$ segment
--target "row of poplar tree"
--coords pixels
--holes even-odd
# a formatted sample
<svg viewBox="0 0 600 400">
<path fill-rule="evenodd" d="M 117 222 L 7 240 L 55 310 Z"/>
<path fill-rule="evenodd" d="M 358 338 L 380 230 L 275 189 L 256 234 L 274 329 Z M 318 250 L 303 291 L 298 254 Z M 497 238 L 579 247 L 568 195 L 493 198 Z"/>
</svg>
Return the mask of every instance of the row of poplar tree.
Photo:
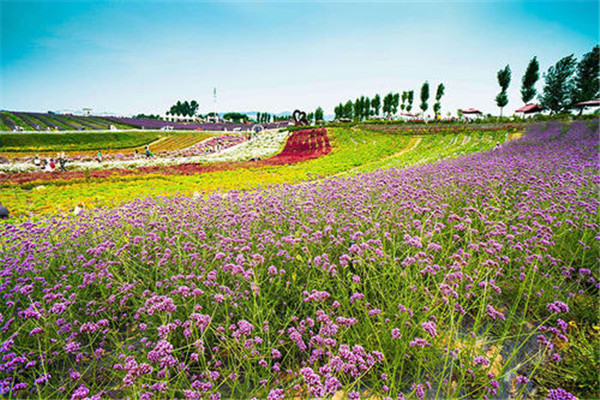
<svg viewBox="0 0 600 400">
<path fill-rule="evenodd" d="M 353 103 L 350 99 L 345 103 L 340 103 L 334 109 L 335 118 L 338 119 L 344 118 L 357 120 L 359 121 L 368 119 L 376 116 L 380 116 L 380 110 L 384 117 L 396 114 L 399 108 L 403 112 L 409 113 L 413 110 L 414 96 L 414 90 L 397 93 L 389 93 L 382 98 L 378 93 L 372 99 L 365 96 L 358 97 Z M 423 114 L 429 109 L 430 88 L 429 84 L 426 80 L 421 87 L 419 107 Z M 438 116 L 441 109 L 441 99 L 445 91 L 444 83 L 440 83 L 437 87 L 433 109 L 434 115 Z"/>
<path fill-rule="evenodd" d="M 539 103 L 552 113 L 559 113 L 567 110 L 577 103 L 597 99 L 600 95 L 600 46 L 595 46 L 591 51 L 585 54 L 578 63 L 573 54 L 559 60 L 554 66 L 550 66 L 544 76 L 545 84 L 542 91 L 538 96 Z M 521 100 L 526 104 L 533 100 L 537 93 L 535 85 L 539 79 L 539 63 L 535 56 L 529 63 L 522 80 L 521 93 Z M 508 103 L 508 97 L 506 93 L 511 81 L 511 70 L 509 65 L 497 72 L 497 79 L 501 90 L 495 98 L 496 103 L 500 110 L 500 117 L 504 108 Z"/>
</svg>

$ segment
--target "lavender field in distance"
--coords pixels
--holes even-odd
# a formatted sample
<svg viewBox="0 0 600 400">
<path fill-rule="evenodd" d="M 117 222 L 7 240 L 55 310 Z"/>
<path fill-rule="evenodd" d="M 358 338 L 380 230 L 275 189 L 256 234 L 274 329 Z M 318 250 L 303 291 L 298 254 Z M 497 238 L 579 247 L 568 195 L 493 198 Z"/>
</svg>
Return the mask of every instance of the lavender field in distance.
<svg viewBox="0 0 600 400">
<path fill-rule="evenodd" d="M 2 225 L 0 259 L 2 273 L 0 390 L 5 397 L 73 398 L 268 398 L 272 400 L 296 397 L 401 398 L 551 398 L 598 397 L 598 239 L 598 123 L 592 122 L 533 124 L 523 137 L 497 150 L 402 170 L 394 169 L 301 185 L 282 185 L 252 192 L 233 192 L 208 198 L 142 199 L 116 209 L 91 211 L 79 217 L 58 217 L 15 225 Z"/>
<path fill-rule="evenodd" d="M 227 123 L 223 122 L 219 123 L 179 123 L 155 119 L 143 118 L 111 117 L 102 117 L 105 119 L 119 123 L 145 129 L 161 129 L 167 126 L 177 130 L 196 130 L 219 131 L 231 131 L 235 129 L 244 131 L 251 130 L 254 126 L 253 124 L 233 123 Z M 289 125 L 289 121 L 283 121 L 279 122 L 272 122 L 260 125 L 266 129 L 276 129 L 283 128 Z"/>
</svg>

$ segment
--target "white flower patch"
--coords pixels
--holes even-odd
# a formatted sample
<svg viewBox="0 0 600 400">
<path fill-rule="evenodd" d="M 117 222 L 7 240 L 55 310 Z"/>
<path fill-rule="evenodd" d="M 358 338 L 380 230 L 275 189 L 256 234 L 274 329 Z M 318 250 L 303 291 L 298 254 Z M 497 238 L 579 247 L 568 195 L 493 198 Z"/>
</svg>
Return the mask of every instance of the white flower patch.
<svg viewBox="0 0 600 400">
<path fill-rule="evenodd" d="M 288 131 L 282 132 L 271 132 L 262 134 L 251 140 L 224 150 L 219 153 L 211 154 L 205 156 L 205 160 L 209 162 L 221 162 L 244 161 L 252 159 L 261 159 L 269 157 L 276 154 L 281 151 L 289 135 Z"/>
<path fill-rule="evenodd" d="M 261 159 L 269 157 L 278 153 L 283 147 L 290 133 L 285 131 L 283 132 L 268 132 L 260 134 L 256 137 L 250 140 L 228 148 L 216 153 L 206 154 L 195 156 L 163 157 L 147 158 L 140 153 L 140 158 L 124 160 L 106 160 L 101 163 L 97 161 L 69 161 L 67 164 L 67 170 L 89 170 L 112 169 L 130 169 L 151 166 L 162 166 L 177 165 L 187 163 L 207 163 L 228 162 L 247 161 L 251 159 Z M 39 168 L 34 166 L 31 162 L 16 162 L 18 163 L 0 164 L 0 172 L 8 172 L 12 173 L 23 172 L 34 172 L 39 171 Z"/>
</svg>

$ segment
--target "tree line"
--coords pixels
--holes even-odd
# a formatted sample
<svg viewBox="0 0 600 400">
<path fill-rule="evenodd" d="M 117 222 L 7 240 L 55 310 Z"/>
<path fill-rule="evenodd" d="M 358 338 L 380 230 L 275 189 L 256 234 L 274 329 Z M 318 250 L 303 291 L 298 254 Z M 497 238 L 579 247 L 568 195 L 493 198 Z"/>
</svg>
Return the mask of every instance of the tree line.
<svg viewBox="0 0 600 400">
<path fill-rule="evenodd" d="M 261 123 L 267 123 L 280 121 L 284 120 L 288 120 L 291 118 L 288 116 L 279 116 L 265 112 L 257 112 L 256 117 L 256 121 L 254 122 Z"/>
<path fill-rule="evenodd" d="M 359 121 L 367 120 L 373 117 L 388 117 L 397 114 L 399 107 L 402 112 L 410 113 L 413 109 L 414 99 L 414 91 L 411 90 L 400 93 L 389 93 L 382 98 L 378 93 L 372 99 L 366 96 L 362 96 L 353 101 L 349 100 L 345 103 L 340 102 L 334 109 L 335 119 L 351 119 Z M 422 114 L 426 113 L 429 107 L 430 89 L 428 81 L 425 81 L 421 88 L 420 97 L 421 103 L 419 104 Z M 445 92 L 445 87 L 442 82 L 437 86 L 433 108 L 436 118 L 440 115 L 441 107 L 441 99 Z"/>
<path fill-rule="evenodd" d="M 522 102 L 526 104 L 535 98 L 536 94 L 541 105 L 552 113 L 564 112 L 571 108 L 577 103 L 594 99 L 600 98 L 600 46 L 596 45 L 590 52 L 583 55 L 582 59 L 578 62 L 576 57 L 572 54 L 561 59 L 554 65 L 549 67 L 547 71 L 543 76 L 545 83 L 542 92 L 538 94 L 535 85 L 539 79 L 539 63 L 535 55 L 530 61 L 522 78 L 520 93 Z M 497 80 L 501 90 L 495 97 L 496 104 L 500 109 L 500 116 L 502 116 L 502 111 L 509 101 L 506 93 L 511 81 L 511 66 L 507 65 L 497 73 Z"/>
<path fill-rule="evenodd" d="M 183 102 L 179 101 L 170 107 L 169 111 L 166 112 L 167 115 L 178 116 L 186 116 L 190 117 L 195 116 L 199 106 L 198 102 L 195 100 L 187 101 L 187 100 Z"/>
<path fill-rule="evenodd" d="M 154 119 L 158 120 L 161 119 L 160 115 L 154 114 L 149 114 L 140 113 L 140 114 L 135 115 L 132 117 L 138 119 L 142 118 L 149 119 Z"/>
</svg>

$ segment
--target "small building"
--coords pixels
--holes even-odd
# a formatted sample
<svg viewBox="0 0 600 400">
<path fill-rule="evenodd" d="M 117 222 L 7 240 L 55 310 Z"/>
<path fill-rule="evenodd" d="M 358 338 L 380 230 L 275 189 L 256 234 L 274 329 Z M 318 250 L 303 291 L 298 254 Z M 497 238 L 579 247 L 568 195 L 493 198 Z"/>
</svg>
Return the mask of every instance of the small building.
<svg viewBox="0 0 600 400">
<path fill-rule="evenodd" d="M 460 110 L 463 115 L 466 116 L 470 117 L 474 117 L 478 118 L 481 117 L 483 113 L 479 110 L 472 108 L 467 108 L 469 109 L 464 109 Z"/>
<path fill-rule="evenodd" d="M 540 112 L 544 110 L 544 107 L 540 105 L 531 103 L 532 104 L 527 104 L 519 109 L 515 110 L 515 113 L 521 113 L 524 115 L 522 116 L 533 114 Z"/>
<path fill-rule="evenodd" d="M 405 120 L 409 120 L 417 118 L 417 116 L 418 115 L 407 112 L 402 112 L 399 114 L 399 118 Z"/>
<path fill-rule="evenodd" d="M 173 122 L 178 123 L 198 123 L 203 121 L 197 116 L 183 116 L 167 114 L 165 114 L 160 116 L 161 119 L 165 121 Z"/>
</svg>

